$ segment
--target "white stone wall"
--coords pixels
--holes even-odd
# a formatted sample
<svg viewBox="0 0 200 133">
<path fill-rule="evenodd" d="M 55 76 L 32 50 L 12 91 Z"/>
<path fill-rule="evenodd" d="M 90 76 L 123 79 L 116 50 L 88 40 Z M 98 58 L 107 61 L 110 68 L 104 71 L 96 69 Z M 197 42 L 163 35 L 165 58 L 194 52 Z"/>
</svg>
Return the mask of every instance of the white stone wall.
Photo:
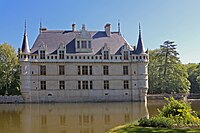
<svg viewBox="0 0 200 133">
<path fill-rule="evenodd" d="M 85 102 L 120 101 L 145 101 L 146 90 L 148 89 L 148 81 L 147 62 L 123 61 L 117 61 L 119 60 L 109 62 L 96 60 L 97 61 L 86 60 L 69 62 L 65 61 L 61 62 L 54 60 L 55 61 L 38 62 L 40 61 L 26 62 L 21 62 L 21 66 L 25 66 L 29 64 L 28 74 L 22 74 L 21 77 L 22 86 L 21 87 L 23 96 L 26 102 Z M 78 81 L 82 81 L 84 80 L 89 81 L 93 81 L 93 90 L 78 90 Z M 82 65 L 92 66 L 92 75 L 78 75 L 78 71 L 77 66 L 84 66 Z M 46 75 L 40 75 L 40 65 L 46 65 Z M 65 65 L 65 75 L 59 75 L 59 65 Z M 109 75 L 103 75 L 103 65 L 109 66 Z M 59 90 L 59 81 L 65 81 L 65 90 Z M 40 81 L 46 81 L 46 90 L 40 90 Z M 109 80 L 109 90 L 104 90 L 104 80 Z M 128 66 L 128 75 L 123 75 L 123 66 Z M 129 80 L 129 89 L 124 89 L 124 80 Z"/>
</svg>

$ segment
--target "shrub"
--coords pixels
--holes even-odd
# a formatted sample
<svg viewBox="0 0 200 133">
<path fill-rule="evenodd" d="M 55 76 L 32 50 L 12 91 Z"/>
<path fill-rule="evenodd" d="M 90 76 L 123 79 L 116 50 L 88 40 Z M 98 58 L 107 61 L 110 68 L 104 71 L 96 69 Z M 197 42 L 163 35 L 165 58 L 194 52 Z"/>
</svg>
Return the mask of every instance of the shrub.
<svg viewBox="0 0 200 133">
<path fill-rule="evenodd" d="M 163 127 L 172 128 L 172 127 L 174 124 L 173 120 L 172 120 L 169 118 L 157 116 L 151 118 L 150 119 L 144 118 L 143 118 L 138 121 L 139 122 L 139 126 L 148 127 Z"/>
<path fill-rule="evenodd" d="M 149 119 L 145 118 L 143 118 L 138 121 L 139 125 L 139 126 L 150 127 L 165 127 L 169 128 L 174 127 L 200 127 L 200 112 L 196 112 L 192 111 L 190 104 L 183 101 L 180 101 L 176 100 L 173 98 L 167 99 L 166 97 L 166 99 L 168 102 L 169 103 L 165 105 L 161 111 L 159 109 L 159 114 L 156 116 Z"/>
</svg>

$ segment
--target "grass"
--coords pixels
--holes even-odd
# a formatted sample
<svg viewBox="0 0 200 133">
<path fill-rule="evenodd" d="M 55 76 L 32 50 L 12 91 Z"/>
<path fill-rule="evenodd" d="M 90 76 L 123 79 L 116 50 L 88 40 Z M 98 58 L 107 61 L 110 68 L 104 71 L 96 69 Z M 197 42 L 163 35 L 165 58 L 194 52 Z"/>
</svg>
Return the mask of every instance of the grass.
<svg viewBox="0 0 200 133">
<path fill-rule="evenodd" d="M 114 128 L 107 132 L 108 133 L 200 133 L 200 129 L 186 128 L 175 129 L 161 128 L 146 127 L 142 127 L 136 126 L 133 124 L 129 124 L 125 125 L 122 125 Z"/>
</svg>

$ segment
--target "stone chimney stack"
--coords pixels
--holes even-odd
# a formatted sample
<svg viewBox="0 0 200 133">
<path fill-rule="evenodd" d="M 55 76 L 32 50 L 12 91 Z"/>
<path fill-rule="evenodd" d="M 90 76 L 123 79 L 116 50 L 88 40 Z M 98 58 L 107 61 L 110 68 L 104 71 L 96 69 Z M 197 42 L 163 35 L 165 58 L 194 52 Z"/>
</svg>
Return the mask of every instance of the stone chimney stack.
<svg viewBox="0 0 200 133">
<path fill-rule="evenodd" d="M 110 28 L 111 28 L 111 24 L 106 24 L 104 27 L 106 34 L 106 35 L 110 37 L 111 33 Z"/>
<path fill-rule="evenodd" d="M 73 23 L 72 26 L 72 31 L 74 32 L 76 29 L 76 24 Z"/>
</svg>

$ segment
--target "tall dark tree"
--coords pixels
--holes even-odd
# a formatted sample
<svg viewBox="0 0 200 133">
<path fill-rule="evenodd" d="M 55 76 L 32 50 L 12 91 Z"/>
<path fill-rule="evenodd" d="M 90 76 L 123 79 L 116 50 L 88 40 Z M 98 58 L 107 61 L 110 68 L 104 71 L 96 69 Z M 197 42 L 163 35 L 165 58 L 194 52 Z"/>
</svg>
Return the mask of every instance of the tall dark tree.
<svg viewBox="0 0 200 133">
<path fill-rule="evenodd" d="M 13 95 L 18 94 L 20 93 L 19 88 L 19 66 L 17 56 L 13 47 L 6 43 L 0 45 L 0 95 L 6 95 L 4 94 Z"/>
<path fill-rule="evenodd" d="M 176 45 L 171 41 L 166 41 L 159 47 L 161 48 L 150 52 L 149 74 L 149 84 L 150 90 L 149 88 L 149 93 L 184 93 L 189 92 L 189 87 L 190 83 L 187 79 L 188 75 L 186 69 L 186 68 L 183 64 L 182 65 L 178 56 L 179 55 L 177 51 L 176 50 Z"/>
</svg>

